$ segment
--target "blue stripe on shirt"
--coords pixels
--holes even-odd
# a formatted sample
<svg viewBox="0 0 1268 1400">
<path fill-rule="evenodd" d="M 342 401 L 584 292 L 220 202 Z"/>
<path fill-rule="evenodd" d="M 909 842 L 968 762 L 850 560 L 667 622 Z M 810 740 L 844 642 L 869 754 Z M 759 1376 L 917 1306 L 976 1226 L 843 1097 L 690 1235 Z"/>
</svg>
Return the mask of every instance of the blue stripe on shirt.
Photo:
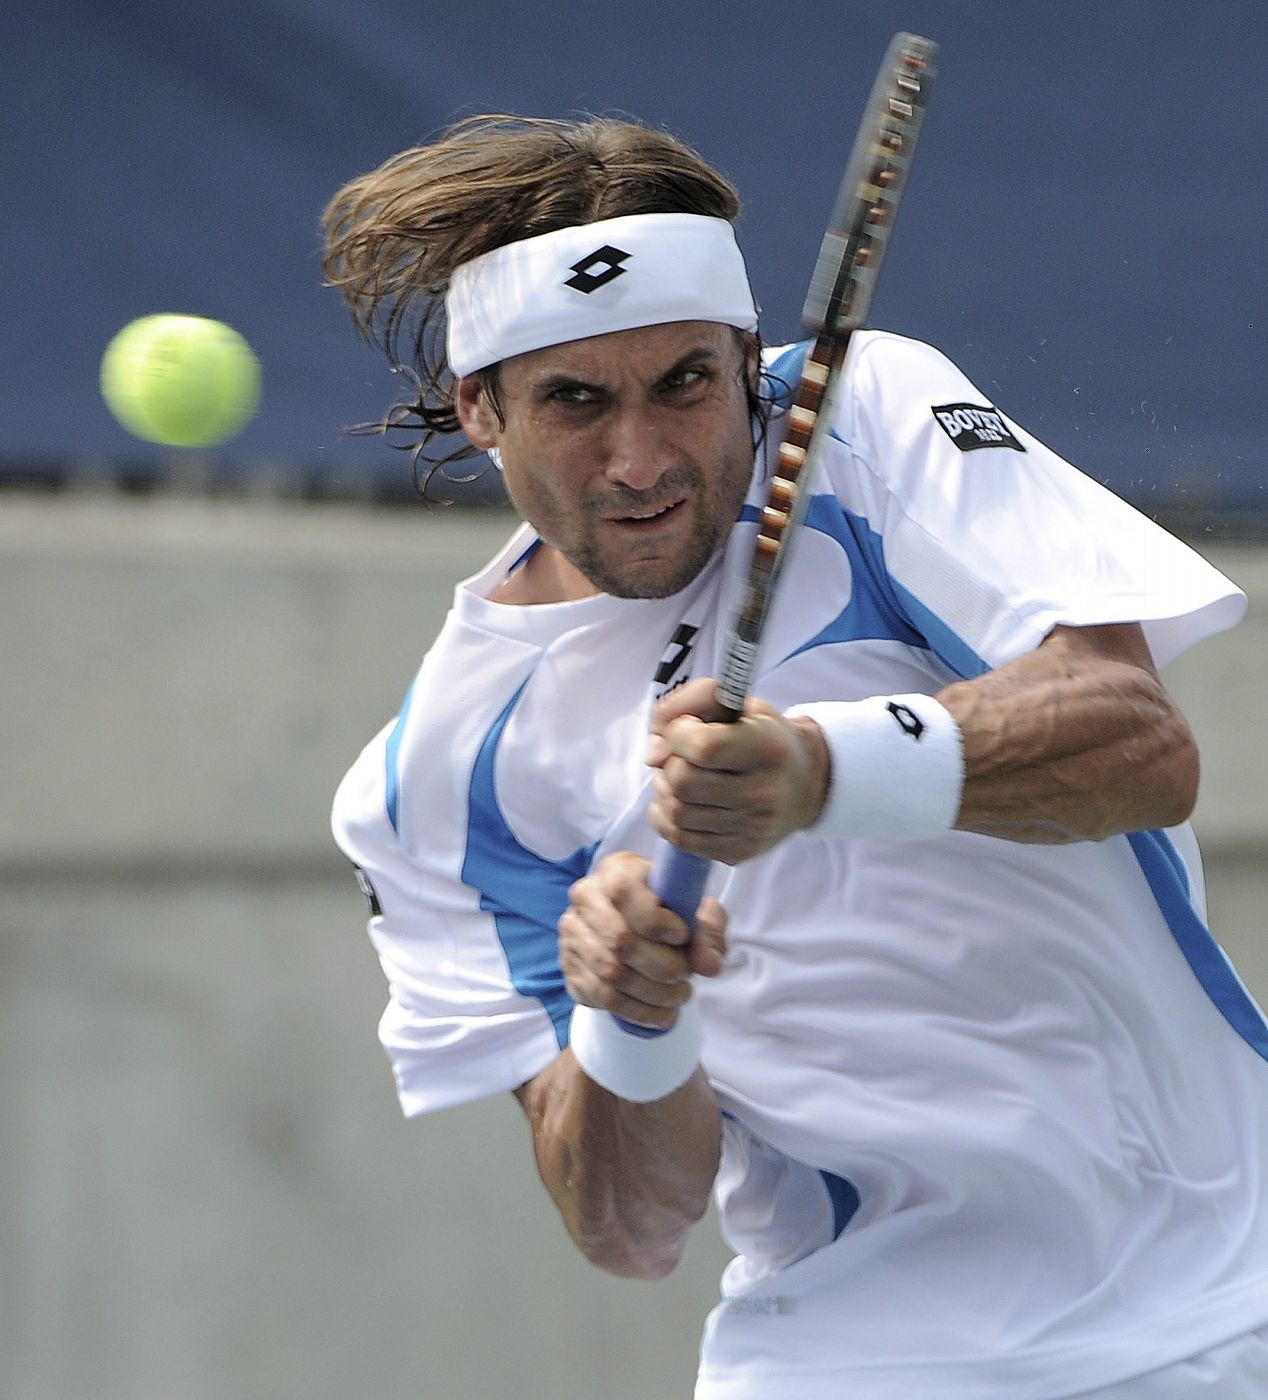
<svg viewBox="0 0 1268 1400">
<path fill-rule="evenodd" d="M 955 675 L 965 678 L 981 675 L 991 669 L 984 659 L 924 602 L 890 575 L 885 559 L 883 538 L 863 515 L 847 510 L 833 494 L 814 494 L 807 505 L 803 526 L 832 538 L 847 555 L 852 575 L 851 595 L 841 613 L 791 655 L 825 644 L 869 640 L 889 640 L 932 651 Z M 752 506 L 744 508 L 741 519 L 755 523 L 761 514 Z"/>
<path fill-rule="evenodd" d="M 861 1204 L 857 1187 L 847 1178 L 820 1169 L 819 1174 L 827 1192 L 832 1212 L 832 1241 L 838 1239 Z"/>
<path fill-rule="evenodd" d="M 1260 1056 L 1268 1061 L 1268 1024 L 1192 904 L 1186 867 L 1169 836 L 1161 830 L 1130 833 L 1127 838 L 1163 916 L 1179 948 L 1204 991 L 1233 1030 Z"/>
<path fill-rule="evenodd" d="M 538 999 L 550 1016 L 560 1048 L 566 1045 L 573 1004 L 558 963 L 557 921 L 568 905 L 568 887 L 589 870 L 595 846 L 582 848 L 560 861 L 550 861 L 521 844 L 509 827 L 497 798 L 495 775 L 497 750 L 511 715 L 524 692 L 527 681 L 513 695 L 485 737 L 474 764 L 469 789 L 469 825 L 461 879 L 479 893 L 481 909 L 491 914 L 506 958 L 514 988 L 523 995 Z"/>
<path fill-rule="evenodd" d="M 385 749 L 385 803 L 388 818 L 394 832 L 399 833 L 399 751 L 413 696 L 413 684 L 406 695 L 394 726 L 388 738 Z"/>
<path fill-rule="evenodd" d="M 845 510 L 833 495 L 816 495 L 808 502 L 803 527 L 817 531 L 833 539 L 845 552 L 849 560 L 853 584 L 847 604 L 834 620 L 790 655 L 795 655 L 823 644 L 861 640 L 895 640 L 914 647 L 925 647 L 925 640 L 904 614 L 884 565 L 880 537 L 862 517 Z"/>
</svg>

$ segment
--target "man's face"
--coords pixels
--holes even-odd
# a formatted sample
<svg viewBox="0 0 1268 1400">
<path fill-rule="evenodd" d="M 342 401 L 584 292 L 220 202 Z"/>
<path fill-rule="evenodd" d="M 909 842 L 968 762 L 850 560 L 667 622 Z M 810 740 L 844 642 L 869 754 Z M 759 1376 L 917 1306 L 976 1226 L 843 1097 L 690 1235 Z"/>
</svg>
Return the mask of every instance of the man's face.
<svg viewBox="0 0 1268 1400">
<path fill-rule="evenodd" d="M 498 391 L 505 426 L 475 378 L 460 380 L 457 409 L 465 431 L 476 447 L 500 449 L 507 490 L 518 511 L 593 587 L 618 597 L 665 597 L 687 586 L 724 542 L 746 496 L 753 462 L 753 441 L 745 379 L 756 372 L 756 347 L 719 322 L 678 322 L 582 339 L 509 358 L 499 366 Z"/>
</svg>

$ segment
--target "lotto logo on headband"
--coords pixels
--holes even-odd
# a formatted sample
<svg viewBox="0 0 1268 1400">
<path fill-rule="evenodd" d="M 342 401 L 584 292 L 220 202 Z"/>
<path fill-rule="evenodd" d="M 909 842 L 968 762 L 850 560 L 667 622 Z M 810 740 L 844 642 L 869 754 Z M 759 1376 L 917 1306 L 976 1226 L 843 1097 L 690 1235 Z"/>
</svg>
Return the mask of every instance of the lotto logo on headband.
<svg viewBox="0 0 1268 1400">
<path fill-rule="evenodd" d="M 588 295 L 622 275 L 626 270 L 621 264 L 631 257 L 630 253 L 609 245 L 605 245 L 571 266 L 574 276 L 564 280 L 564 285 Z M 597 267 L 602 267 L 602 272 L 591 271 Z"/>
<path fill-rule="evenodd" d="M 964 452 L 991 447 L 1006 448 L 1021 452 L 1026 450 L 1013 434 L 998 411 L 993 407 L 960 403 L 932 407 L 935 419 L 958 448 Z"/>
</svg>

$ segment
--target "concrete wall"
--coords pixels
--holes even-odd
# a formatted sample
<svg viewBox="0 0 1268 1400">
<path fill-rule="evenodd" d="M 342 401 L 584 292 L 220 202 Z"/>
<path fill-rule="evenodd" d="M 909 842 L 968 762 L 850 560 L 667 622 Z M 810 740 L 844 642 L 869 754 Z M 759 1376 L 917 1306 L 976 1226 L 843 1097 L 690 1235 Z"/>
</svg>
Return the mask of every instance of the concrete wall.
<svg viewBox="0 0 1268 1400">
<path fill-rule="evenodd" d="M 682 1270 L 663 1285 L 628 1284 L 591 1271 L 574 1256 L 530 1167 L 527 1133 L 509 1098 L 408 1125 L 400 1119 L 374 1029 L 384 991 L 364 934 L 364 906 L 325 829 L 330 793 L 357 745 L 392 714 L 446 606 L 453 579 L 475 566 L 510 527 L 507 516 L 384 514 L 342 507 L 0 497 L 0 761 L 8 797 L 0 808 L 0 1102 L 6 1129 L 0 1171 L 0 1390 L 2 1400 L 349 1400 L 365 1396 L 687 1396 L 699 1326 L 725 1255 L 711 1223 L 698 1232 Z M 1170 677 L 1204 743 L 1206 781 L 1200 811 L 1216 926 L 1257 994 L 1268 995 L 1268 958 L 1261 932 L 1268 836 L 1260 694 L 1268 656 L 1268 553 L 1210 550 L 1257 600 L 1249 622 L 1176 666 Z"/>
</svg>

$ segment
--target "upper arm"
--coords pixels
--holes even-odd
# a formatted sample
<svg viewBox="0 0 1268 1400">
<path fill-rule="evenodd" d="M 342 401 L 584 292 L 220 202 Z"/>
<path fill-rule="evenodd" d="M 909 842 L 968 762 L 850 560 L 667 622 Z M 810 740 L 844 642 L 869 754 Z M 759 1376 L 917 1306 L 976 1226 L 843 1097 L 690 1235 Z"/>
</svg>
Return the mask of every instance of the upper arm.
<svg viewBox="0 0 1268 1400">
<path fill-rule="evenodd" d="M 1102 661 L 1133 666 L 1157 678 L 1157 669 L 1143 627 L 1137 621 L 1089 626 L 1057 626 L 1045 638 L 1039 648 L 1048 654 L 1065 656 L 1071 665 L 1092 664 Z"/>
</svg>

